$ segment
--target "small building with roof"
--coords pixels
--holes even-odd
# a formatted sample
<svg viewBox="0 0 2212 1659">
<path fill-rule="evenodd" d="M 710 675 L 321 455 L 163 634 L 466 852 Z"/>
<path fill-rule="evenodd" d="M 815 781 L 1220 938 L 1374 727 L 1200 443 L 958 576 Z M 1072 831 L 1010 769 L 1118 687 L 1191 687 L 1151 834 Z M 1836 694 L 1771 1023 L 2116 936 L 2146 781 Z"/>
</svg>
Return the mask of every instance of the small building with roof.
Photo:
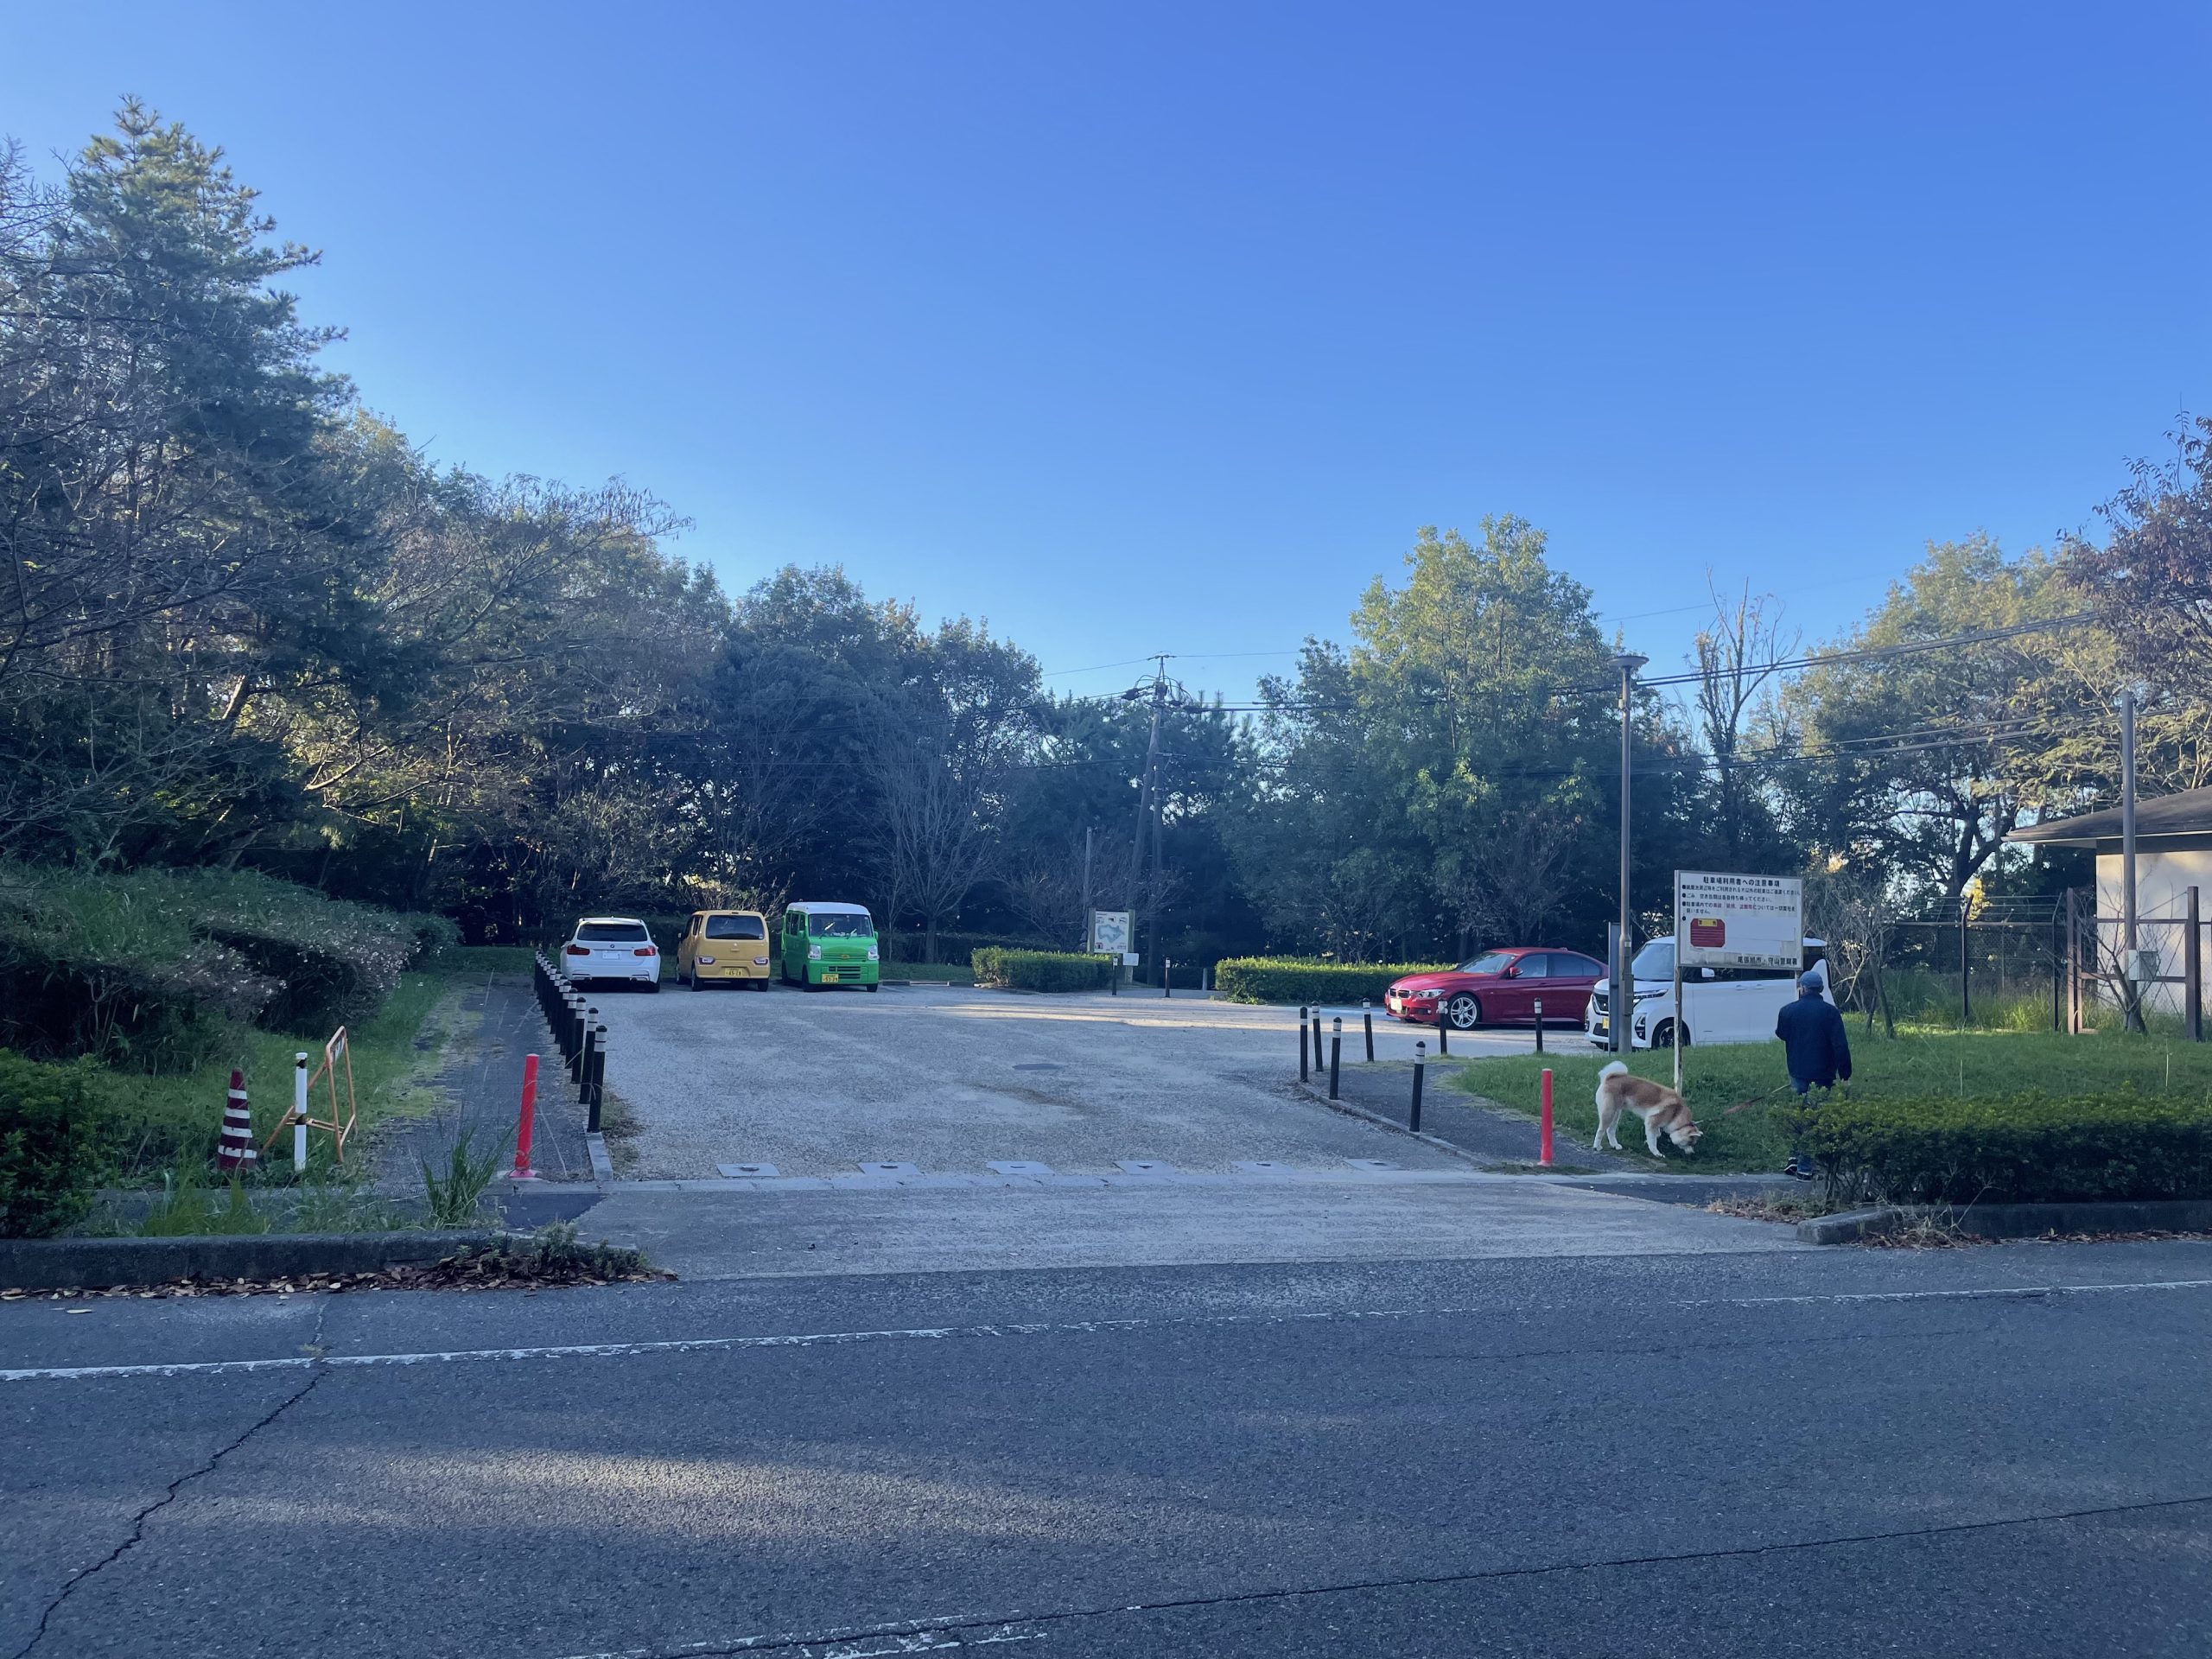
<svg viewBox="0 0 2212 1659">
<path fill-rule="evenodd" d="M 2160 982 L 2146 988 L 2145 1007 L 2167 1012 L 2178 1012 L 2190 889 L 2198 889 L 2201 913 L 2212 919 L 2212 786 L 2139 799 L 2136 810 L 2138 945 L 2158 952 Z M 2101 958 L 2108 963 L 2119 944 L 2118 925 L 2122 912 L 2122 811 L 2116 806 L 2014 830 L 2006 839 L 2019 845 L 2086 849 L 2094 854 L 2097 922 Z"/>
</svg>

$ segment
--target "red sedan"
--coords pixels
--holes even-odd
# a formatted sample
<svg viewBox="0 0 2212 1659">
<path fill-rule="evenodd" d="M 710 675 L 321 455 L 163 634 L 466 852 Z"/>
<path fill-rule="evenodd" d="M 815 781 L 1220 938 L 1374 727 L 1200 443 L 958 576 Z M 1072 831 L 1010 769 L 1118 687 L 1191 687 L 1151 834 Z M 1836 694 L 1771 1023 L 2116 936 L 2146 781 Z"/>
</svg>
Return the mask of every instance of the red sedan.
<svg viewBox="0 0 2212 1659">
<path fill-rule="evenodd" d="M 1580 953 L 1548 947 L 1527 947 L 1490 951 L 1454 969 L 1407 976 L 1394 982 L 1386 993 L 1385 1006 L 1389 1015 L 1412 1024 L 1448 1024 L 1453 1030 L 1468 1030 L 1484 1025 L 1534 1025 L 1536 1002 L 1541 1000 L 1546 1026 L 1580 1026 L 1592 984 L 1606 976 L 1603 963 Z"/>
</svg>

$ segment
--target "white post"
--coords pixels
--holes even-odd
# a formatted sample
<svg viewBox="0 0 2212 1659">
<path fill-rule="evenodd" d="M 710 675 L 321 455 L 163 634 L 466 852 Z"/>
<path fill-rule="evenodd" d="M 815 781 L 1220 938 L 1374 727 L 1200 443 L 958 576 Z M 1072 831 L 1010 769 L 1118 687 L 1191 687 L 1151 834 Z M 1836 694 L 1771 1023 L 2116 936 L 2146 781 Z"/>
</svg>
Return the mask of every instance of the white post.
<svg viewBox="0 0 2212 1659">
<path fill-rule="evenodd" d="M 308 1053 L 296 1051 L 293 1116 L 293 1166 L 296 1173 L 305 1173 L 308 1163 Z"/>
<path fill-rule="evenodd" d="M 1683 1000 L 1682 929 L 1681 925 L 1680 873 L 1676 871 L 1675 885 L 1675 913 L 1673 1008 L 1670 1027 L 1673 1052 L 1673 1087 L 1678 1094 L 1681 1089 L 1681 1033 L 1685 1013 Z"/>
</svg>

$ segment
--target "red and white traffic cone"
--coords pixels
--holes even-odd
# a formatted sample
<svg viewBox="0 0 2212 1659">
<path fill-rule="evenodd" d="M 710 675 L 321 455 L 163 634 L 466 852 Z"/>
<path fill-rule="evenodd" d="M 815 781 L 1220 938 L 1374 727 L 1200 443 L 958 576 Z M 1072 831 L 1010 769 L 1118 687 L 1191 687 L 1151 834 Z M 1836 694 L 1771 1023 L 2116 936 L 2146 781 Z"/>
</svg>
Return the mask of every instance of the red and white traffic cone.
<svg viewBox="0 0 2212 1659">
<path fill-rule="evenodd" d="M 257 1154 L 253 1144 L 248 1098 L 241 1071 L 236 1069 L 232 1071 L 223 1128 L 217 1154 L 217 1167 L 229 1172 L 252 1167 Z"/>
</svg>

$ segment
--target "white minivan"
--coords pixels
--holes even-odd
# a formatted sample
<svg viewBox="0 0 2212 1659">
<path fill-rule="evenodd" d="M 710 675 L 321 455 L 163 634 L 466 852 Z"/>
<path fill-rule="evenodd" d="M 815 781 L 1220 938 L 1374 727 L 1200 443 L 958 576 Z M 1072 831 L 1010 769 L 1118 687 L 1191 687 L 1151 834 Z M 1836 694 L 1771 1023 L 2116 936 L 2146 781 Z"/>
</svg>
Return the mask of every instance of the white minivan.
<svg viewBox="0 0 2212 1659">
<path fill-rule="evenodd" d="M 1686 970 L 1682 986 L 1683 1013 L 1681 1027 L 1682 1045 L 1759 1042 L 1772 1039 L 1778 1012 L 1798 996 L 1797 974 L 1784 970 L 1696 968 Z M 1633 1003 L 1630 1023 L 1630 1044 L 1635 1048 L 1664 1048 L 1673 1046 L 1675 940 L 1670 937 L 1651 940 L 1632 958 Z M 1603 980 L 1595 986 L 1586 1009 L 1585 1030 L 1593 1042 L 1604 1044 L 1609 1033 L 1609 987 Z M 1806 967 L 1821 975 L 1823 998 L 1828 998 L 1824 941 L 1808 937 L 1802 941 Z"/>
<path fill-rule="evenodd" d="M 571 982 L 619 981 L 641 985 L 646 991 L 658 992 L 660 984 L 661 957 L 647 924 L 636 918 L 604 916 L 582 918 L 562 952 L 561 968 Z"/>
</svg>

